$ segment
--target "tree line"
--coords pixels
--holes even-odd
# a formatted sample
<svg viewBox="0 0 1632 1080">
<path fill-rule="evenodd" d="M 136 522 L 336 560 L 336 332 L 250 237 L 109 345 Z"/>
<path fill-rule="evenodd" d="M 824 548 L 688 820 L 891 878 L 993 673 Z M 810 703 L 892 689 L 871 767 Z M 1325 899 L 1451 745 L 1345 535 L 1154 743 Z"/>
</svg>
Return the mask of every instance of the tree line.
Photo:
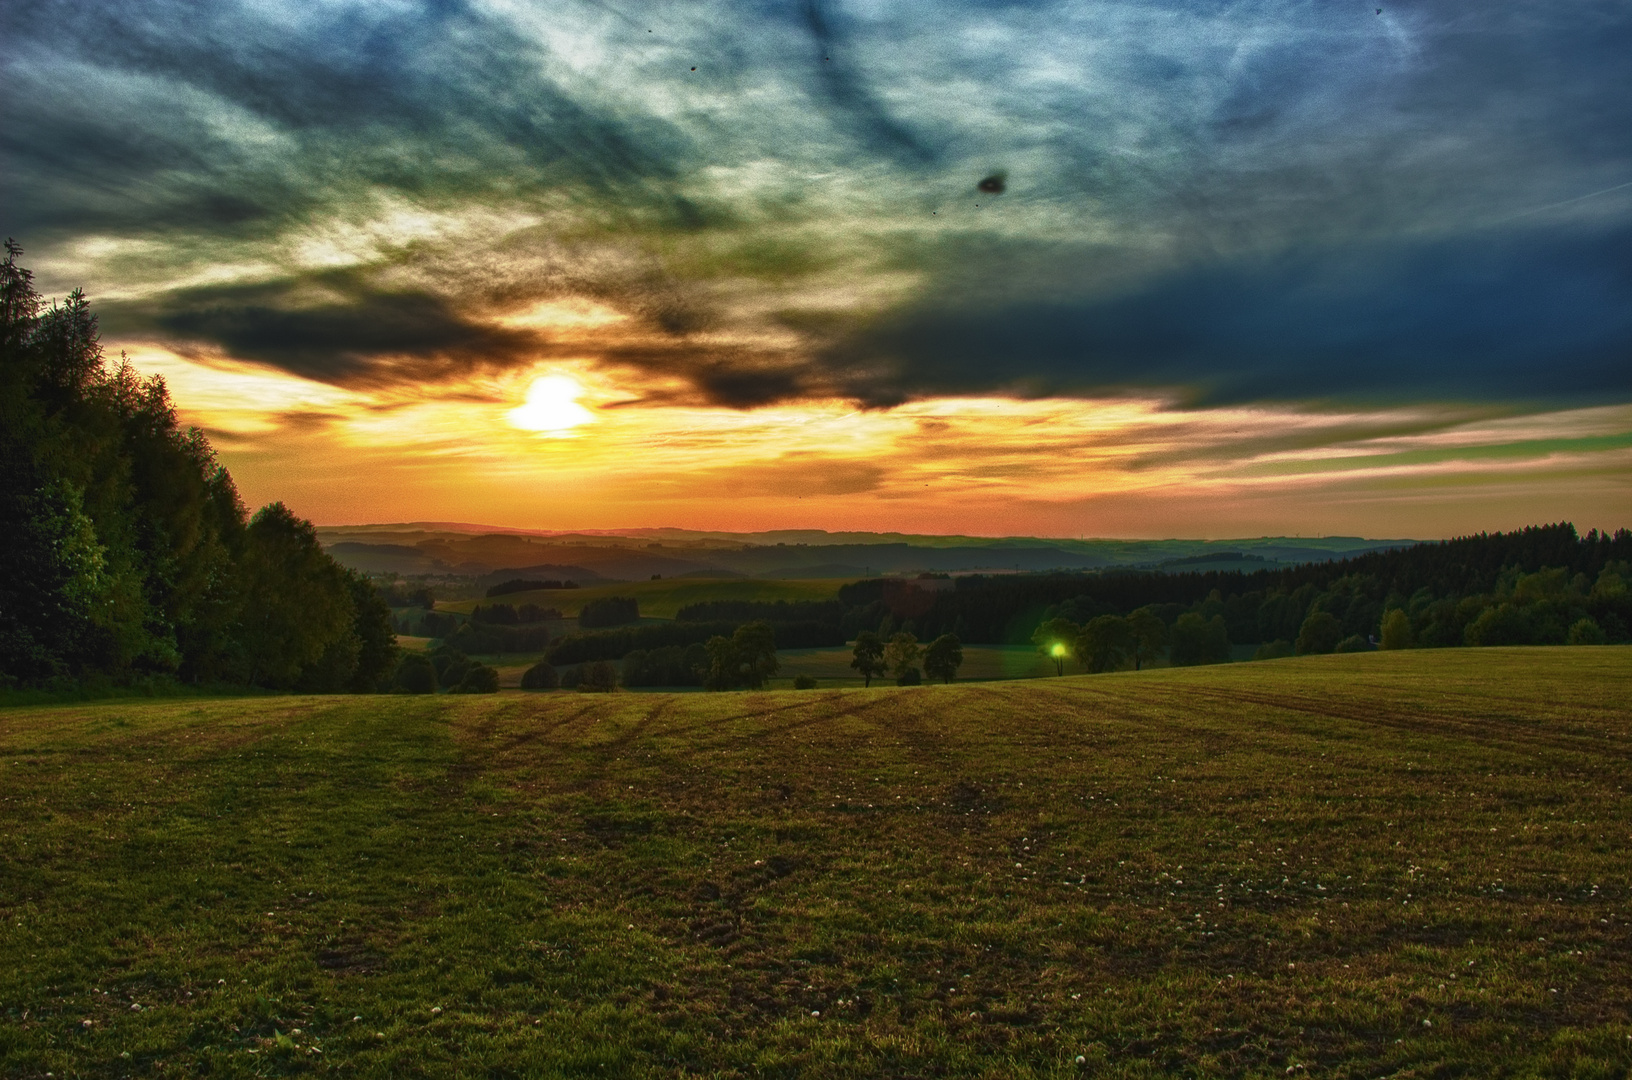
<svg viewBox="0 0 1632 1080">
<path fill-rule="evenodd" d="M 276 502 L 250 515 L 202 432 L 181 426 L 162 378 L 140 376 L 126 360 L 106 361 L 95 317 L 81 292 L 47 306 L 9 240 L 0 273 L 0 517 L 5 523 L 0 572 L 0 687 L 61 687 L 95 681 L 175 680 L 315 691 L 373 691 L 383 688 L 397 663 L 390 609 L 365 578 L 340 566 L 323 551 L 312 525 Z"/>
</svg>

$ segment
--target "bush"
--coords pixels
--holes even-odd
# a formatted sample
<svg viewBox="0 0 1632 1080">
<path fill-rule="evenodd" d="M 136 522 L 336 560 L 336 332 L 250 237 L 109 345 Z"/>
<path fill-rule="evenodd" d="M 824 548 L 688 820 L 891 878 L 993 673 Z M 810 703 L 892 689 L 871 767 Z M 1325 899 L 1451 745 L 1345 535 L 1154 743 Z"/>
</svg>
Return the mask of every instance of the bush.
<svg viewBox="0 0 1632 1080">
<path fill-rule="evenodd" d="M 917 686 L 922 684 L 922 675 L 918 667 L 910 667 L 903 670 L 896 678 L 896 685 L 901 686 Z"/>
<path fill-rule="evenodd" d="M 610 661 L 601 660 L 581 666 L 578 687 L 579 691 L 600 692 L 610 692 L 616 689 L 618 682 L 618 668 Z"/>
<path fill-rule="evenodd" d="M 1366 638 L 1356 634 L 1345 638 L 1336 645 L 1334 652 L 1339 653 L 1350 653 L 1372 651 L 1372 645 Z"/>
<path fill-rule="evenodd" d="M 1601 645 L 1606 643 L 1607 636 L 1599 624 L 1589 617 L 1584 617 L 1573 624 L 1570 628 L 1567 641 L 1571 645 Z"/>
<path fill-rule="evenodd" d="M 401 658 L 394 677 L 394 686 L 400 692 L 412 694 L 434 694 L 438 688 L 437 673 L 430 657 L 424 653 L 408 652 Z"/>
<path fill-rule="evenodd" d="M 1292 643 L 1284 639 L 1279 639 L 1260 645 L 1255 651 L 1253 657 L 1254 661 L 1270 660 L 1294 656 Z"/>
<path fill-rule="evenodd" d="M 450 692 L 466 694 L 487 693 L 497 693 L 499 689 L 499 677 L 496 669 L 479 663 L 469 669 L 459 684 Z"/>
<path fill-rule="evenodd" d="M 1336 616 L 1328 612 L 1321 611 L 1310 614 L 1301 625 L 1294 649 L 1298 655 L 1324 654 L 1334 652 L 1339 642 L 1343 640 L 1342 626 Z"/>
<path fill-rule="evenodd" d="M 533 665 L 524 672 L 520 684 L 522 689 L 535 690 L 549 690 L 558 688 L 560 684 L 560 678 L 556 669 L 546 661 L 541 660 Z"/>
<path fill-rule="evenodd" d="M 477 666 L 477 662 L 472 660 L 459 650 L 443 645 L 434 650 L 429 657 L 434 665 L 439 685 L 447 687 L 457 686 L 472 667 Z"/>
<path fill-rule="evenodd" d="M 808 674 L 801 674 L 794 677 L 793 684 L 794 689 L 801 690 L 816 689 L 818 684 L 816 679 L 812 676 Z"/>
</svg>

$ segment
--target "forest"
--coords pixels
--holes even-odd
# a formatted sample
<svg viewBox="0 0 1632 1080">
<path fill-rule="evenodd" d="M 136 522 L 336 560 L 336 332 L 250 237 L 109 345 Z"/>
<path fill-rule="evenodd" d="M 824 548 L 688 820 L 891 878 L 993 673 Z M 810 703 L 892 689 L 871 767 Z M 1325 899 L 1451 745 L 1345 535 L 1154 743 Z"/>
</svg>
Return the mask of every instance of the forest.
<svg viewBox="0 0 1632 1080">
<path fill-rule="evenodd" d="M 0 689 L 81 687 L 90 684 L 225 684 L 283 690 L 370 692 L 383 688 L 398 663 L 390 610 L 367 579 L 336 564 L 321 548 L 313 526 L 276 502 L 250 514 L 201 430 L 181 426 L 162 378 L 144 378 L 123 359 L 113 364 L 104 357 L 95 316 L 81 292 L 47 306 L 18 260 L 21 250 L 9 240 L 0 273 L 0 519 L 6 521 L 0 571 Z"/>
</svg>

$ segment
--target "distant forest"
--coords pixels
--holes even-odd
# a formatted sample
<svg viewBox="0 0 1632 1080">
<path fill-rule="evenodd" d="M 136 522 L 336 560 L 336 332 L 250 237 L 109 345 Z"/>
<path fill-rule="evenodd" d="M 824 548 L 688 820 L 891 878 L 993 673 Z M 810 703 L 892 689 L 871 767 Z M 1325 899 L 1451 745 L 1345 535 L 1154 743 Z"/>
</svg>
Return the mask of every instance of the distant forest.
<svg viewBox="0 0 1632 1080">
<path fill-rule="evenodd" d="M 1227 660 L 1234 645 L 1260 645 L 1264 656 L 1376 648 L 1632 642 L 1632 531 L 1579 536 L 1571 523 L 1561 523 L 1430 543 L 1287 569 L 1192 573 L 1109 571 L 1077 573 L 869 579 L 842 586 L 836 602 L 704 602 L 680 610 L 674 623 L 571 635 L 552 641 L 547 658 L 557 664 L 619 659 L 634 651 L 684 648 L 754 619 L 772 624 L 779 648 L 841 645 L 870 630 L 886 640 L 904 630 L 923 642 L 951 632 L 966 644 L 1028 644 L 1045 624 L 1056 626 L 1067 641 L 1098 618 L 1147 611 L 1167 626 L 1174 664 Z"/>
<path fill-rule="evenodd" d="M 920 639 L 951 631 L 967 642 L 1022 643 L 1046 620 L 1061 617 L 1082 625 L 1101 615 L 1126 615 L 1147 606 L 1171 626 L 1187 612 L 1221 620 L 1232 644 L 1295 642 L 1306 620 L 1319 613 L 1332 615 L 1345 637 L 1377 638 L 1386 614 L 1403 609 L 1410 623 L 1412 644 L 1428 647 L 1517 644 L 1564 644 L 1575 624 L 1589 620 L 1581 632 L 1614 643 L 1632 642 L 1632 531 L 1579 536 L 1571 523 L 1560 523 L 1504 533 L 1484 534 L 1278 570 L 1178 574 L 1137 572 L 958 578 L 952 590 L 915 596 L 883 581 L 860 582 L 841 588 L 840 597 L 850 608 L 844 620 L 859 629 L 890 618 L 897 626 L 910 618 Z"/>
<path fill-rule="evenodd" d="M 0 277 L 0 520 L 4 521 L 0 565 L 0 689 L 169 680 L 314 691 L 375 691 L 385 686 L 398 661 L 389 609 L 366 579 L 338 565 L 321 549 L 313 526 L 276 502 L 249 516 L 230 477 L 199 430 L 180 426 L 162 379 L 141 377 L 125 360 L 109 365 L 99 342 L 96 318 L 80 292 L 47 307 L 17 260 L 21 250 L 8 240 Z"/>
</svg>

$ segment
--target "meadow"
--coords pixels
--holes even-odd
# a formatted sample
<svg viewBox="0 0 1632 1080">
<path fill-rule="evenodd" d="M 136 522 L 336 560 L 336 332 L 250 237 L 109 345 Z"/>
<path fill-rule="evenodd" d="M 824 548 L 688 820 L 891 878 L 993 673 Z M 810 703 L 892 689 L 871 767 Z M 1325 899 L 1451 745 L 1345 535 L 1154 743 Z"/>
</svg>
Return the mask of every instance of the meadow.
<svg viewBox="0 0 1632 1080">
<path fill-rule="evenodd" d="M 964 685 L 758 693 L 259 698 L 104 703 L 0 710 L 0 1076 L 717 1077 L 1624 1077 L 1632 1066 L 1632 911 L 1626 850 L 1632 835 L 1632 647 L 1373 652 L 1210 667 Z"/>
</svg>

